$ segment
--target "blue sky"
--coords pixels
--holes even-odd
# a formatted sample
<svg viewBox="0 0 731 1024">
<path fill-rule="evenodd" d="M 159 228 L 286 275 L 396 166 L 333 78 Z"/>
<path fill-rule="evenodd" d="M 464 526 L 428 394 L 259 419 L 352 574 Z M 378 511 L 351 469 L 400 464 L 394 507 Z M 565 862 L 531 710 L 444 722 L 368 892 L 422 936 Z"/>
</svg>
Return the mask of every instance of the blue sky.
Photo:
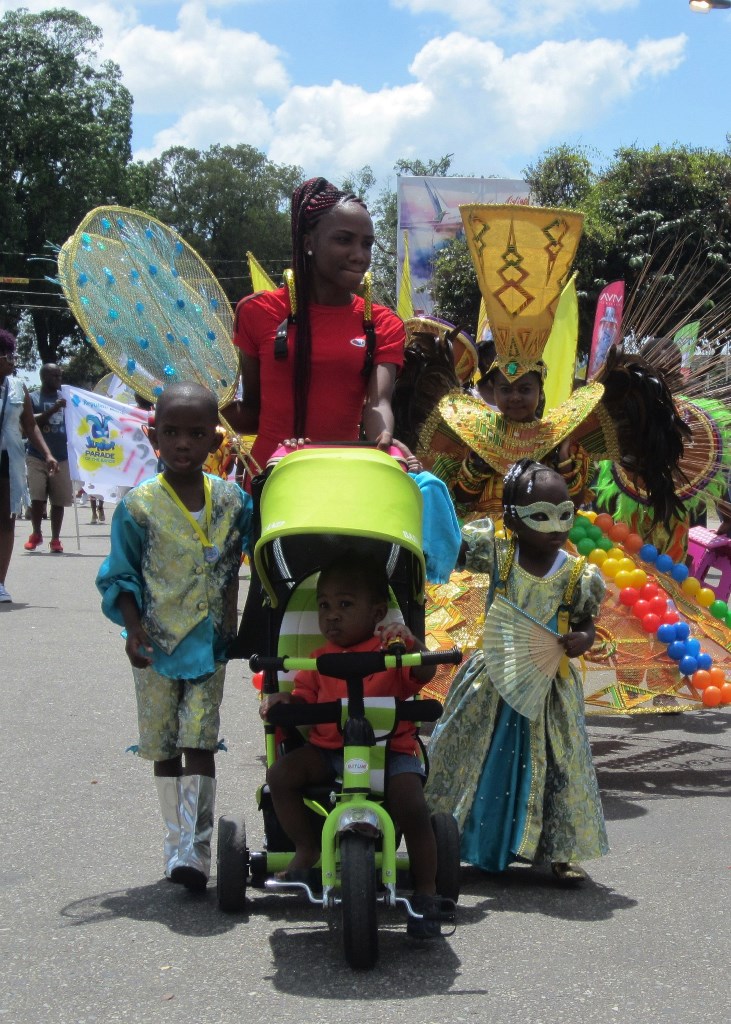
<svg viewBox="0 0 731 1024">
<path fill-rule="evenodd" d="M 178 143 L 203 149 L 214 143 L 255 145 L 276 162 L 299 164 L 307 175 L 323 174 L 337 181 L 345 174 L 370 163 L 381 184 L 392 178 L 394 162 L 401 157 L 429 159 L 453 152 L 453 173 L 516 177 L 547 148 L 564 142 L 591 147 L 599 167 L 620 145 L 684 144 L 722 149 L 731 126 L 729 67 L 731 52 L 731 12 L 692 13 L 685 0 L 363 0 L 358 5 L 338 0 L 187 0 L 78 0 L 72 5 L 104 29 L 105 55 L 116 60 L 135 99 L 134 154 L 145 160 Z M 65 5 L 27 0 L 23 5 L 0 1 L 0 12 L 22 6 L 35 11 Z"/>
</svg>

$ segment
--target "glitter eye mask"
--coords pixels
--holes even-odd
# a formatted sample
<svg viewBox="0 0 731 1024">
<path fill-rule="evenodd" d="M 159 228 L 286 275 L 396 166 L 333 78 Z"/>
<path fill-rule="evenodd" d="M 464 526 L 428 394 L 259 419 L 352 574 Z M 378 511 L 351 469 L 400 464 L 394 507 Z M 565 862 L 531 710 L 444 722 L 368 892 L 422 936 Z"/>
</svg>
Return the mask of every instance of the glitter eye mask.
<svg viewBox="0 0 731 1024">
<path fill-rule="evenodd" d="M 574 506 L 572 501 L 568 500 L 557 504 L 541 501 L 526 505 L 513 507 L 514 514 L 527 526 L 531 529 L 541 533 L 562 532 L 567 532 L 571 529 L 574 519 Z M 538 519 L 537 515 L 545 515 L 546 519 Z"/>
</svg>

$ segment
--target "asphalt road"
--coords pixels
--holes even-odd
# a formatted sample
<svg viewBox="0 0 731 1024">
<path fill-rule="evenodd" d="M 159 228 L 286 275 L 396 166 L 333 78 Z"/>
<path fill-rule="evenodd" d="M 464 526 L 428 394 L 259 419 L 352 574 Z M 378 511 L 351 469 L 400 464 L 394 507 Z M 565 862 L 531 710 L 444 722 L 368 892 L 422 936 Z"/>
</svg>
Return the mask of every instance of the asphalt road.
<svg viewBox="0 0 731 1024">
<path fill-rule="evenodd" d="M 245 916 L 227 916 L 216 911 L 214 885 L 197 897 L 160 879 L 161 828 L 150 767 L 124 750 L 136 740 L 133 689 L 119 631 L 102 617 L 93 579 L 108 545 L 108 527 L 90 527 L 88 509 L 80 509 L 82 549 L 77 551 L 72 513 L 66 517 L 63 556 L 23 551 L 27 525 L 21 522 L 7 585 L 17 604 L 0 606 L 0 691 L 2 698 L 2 856 L 0 862 L 0 1018 L 16 1024 L 53 1024 L 288 1022 L 401 1021 L 437 1022 L 488 1021 L 498 1024 L 696 1024 L 730 1024 L 731 1012 L 729 979 L 731 859 L 731 709 L 660 717 L 591 719 L 590 732 L 602 787 L 612 852 L 601 861 L 588 865 L 593 881 L 581 891 L 560 891 L 546 873 L 519 866 L 498 877 L 465 868 L 456 935 L 423 949 L 406 942 L 404 921 L 391 911 L 382 918 L 380 965 L 370 973 L 353 973 L 343 962 L 337 928 L 299 897 L 253 893 Z M 259 849 L 263 835 L 253 796 L 262 775 L 262 741 L 255 696 L 241 662 L 229 667 L 222 729 L 229 751 L 219 756 L 218 813 L 244 812 L 252 848 Z"/>
</svg>

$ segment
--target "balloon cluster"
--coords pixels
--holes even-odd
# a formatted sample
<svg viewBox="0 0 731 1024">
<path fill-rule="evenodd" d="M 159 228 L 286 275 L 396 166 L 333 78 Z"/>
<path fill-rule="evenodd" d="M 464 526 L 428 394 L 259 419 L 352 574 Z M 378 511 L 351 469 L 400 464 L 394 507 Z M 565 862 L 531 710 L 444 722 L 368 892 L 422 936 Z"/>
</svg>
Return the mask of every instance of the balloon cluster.
<svg viewBox="0 0 731 1024">
<path fill-rule="evenodd" d="M 654 545 L 646 543 L 624 523 L 616 521 L 607 513 L 580 512 L 569 534 L 569 538 L 581 554 L 598 567 L 605 577 L 614 581 L 619 590 L 619 600 L 639 621 L 644 632 L 667 645 L 667 656 L 675 661 L 682 676 L 689 678 L 693 686 L 701 692 L 704 705 L 710 707 L 731 703 L 731 682 L 727 682 L 724 669 L 713 666 L 712 656 L 702 651 L 700 642 L 690 636 L 690 627 L 681 617 L 660 586 L 629 555 L 635 555 L 658 573 L 667 575 L 680 585 L 682 590 L 715 618 L 731 628 L 731 611 L 725 601 L 717 600 L 714 590 L 702 587 L 699 580 L 691 576 L 687 567 L 664 554 L 660 554 Z"/>
</svg>

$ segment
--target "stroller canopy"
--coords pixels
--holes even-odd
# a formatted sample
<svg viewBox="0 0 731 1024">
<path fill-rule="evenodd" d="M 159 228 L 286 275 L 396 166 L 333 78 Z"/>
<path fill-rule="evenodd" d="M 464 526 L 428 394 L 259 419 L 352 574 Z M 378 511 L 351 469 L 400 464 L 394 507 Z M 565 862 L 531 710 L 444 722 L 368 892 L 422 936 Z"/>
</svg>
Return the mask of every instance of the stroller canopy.
<svg viewBox="0 0 731 1024">
<path fill-rule="evenodd" d="M 292 452 L 274 466 L 261 494 L 261 535 L 255 547 L 254 558 L 257 572 L 274 608 L 278 605 L 281 584 L 292 586 L 307 573 L 317 571 L 345 548 L 365 550 L 382 560 L 389 571 L 400 555 L 405 554 L 411 563 L 413 594 L 422 602 L 425 573 L 422 546 L 422 498 L 418 486 L 392 457 L 378 450 L 359 448 L 322 448 Z"/>
</svg>

